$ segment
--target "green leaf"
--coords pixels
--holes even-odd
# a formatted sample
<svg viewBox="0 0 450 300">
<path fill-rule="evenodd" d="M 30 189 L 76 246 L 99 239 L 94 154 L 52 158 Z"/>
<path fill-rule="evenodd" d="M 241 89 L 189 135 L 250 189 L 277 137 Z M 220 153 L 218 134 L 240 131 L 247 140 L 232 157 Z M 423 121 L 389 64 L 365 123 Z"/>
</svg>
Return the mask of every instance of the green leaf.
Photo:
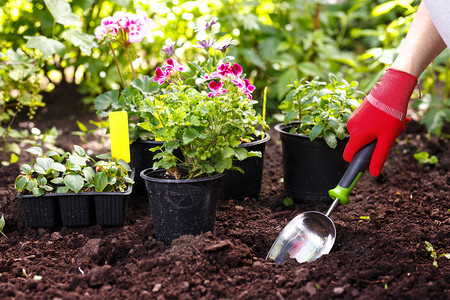
<svg viewBox="0 0 450 300">
<path fill-rule="evenodd" d="M 20 191 L 23 191 L 28 181 L 27 177 L 20 175 L 16 178 L 15 184 L 15 188 Z"/>
<path fill-rule="evenodd" d="M 70 189 L 66 186 L 62 186 L 58 187 L 56 192 L 59 193 L 67 193 L 69 190 Z"/>
<path fill-rule="evenodd" d="M 291 197 L 287 197 L 283 199 L 283 204 L 286 206 L 292 206 L 294 203 L 292 198 Z"/>
<path fill-rule="evenodd" d="M 86 154 L 85 150 L 81 147 L 77 145 L 74 145 L 74 149 L 78 155 L 84 157 Z"/>
<path fill-rule="evenodd" d="M 119 159 L 117 163 L 123 167 L 126 171 L 131 172 L 132 170 L 128 163 L 122 159 Z"/>
<path fill-rule="evenodd" d="M 111 154 L 99 154 L 101 155 L 97 155 L 96 157 L 102 160 L 112 160 L 112 158 Z"/>
<path fill-rule="evenodd" d="M 47 179 L 44 177 L 46 176 L 40 175 L 37 178 L 37 182 L 39 186 L 42 186 L 47 184 Z"/>
<path fill-rule="evenodd" d="M 86 162 L 87 158 L 81 157 L 77 155 L 70 155 L 69 157 L 69 161 L 74 165 L 82 166 L 86 166 Z"/>
<path fill-rule="evenodd" d="M 44 190 L 43 189 L 38 187 L 34 187 L 32 190 L 33 195 L 37 197 L 42 196 L 44 194 Z"/>
<path fill-rule="evenodd" d="M 93 168 L 91 167 L 87 167 L 83 169 L 83 174 L 87 182 L 92 182 L 94 178 L 95 174 L 95 172 Z"/>
<path fill-rule="evenodd" d="M 97 192 L 101 192 L 104 190 L 108 183 L 108 176 L 104 173 L 106 172 L 97 172 L 94 177 L 94 185 L 95 189 Z"/>
<path fill-rule="evenodd" d="M 248 157 L 248 151 L 244 148 L 236 148 L 235 150 L 235 154 L 238 160 L 243 160 Z"/>
<path fill-rule="evenodd" d="M 97 46 L 97 44 L 94 40 L 95 36 L 75 30 L 76 29 L 69 28 L 64 31 L 62 35 L 64 39 L 69 41 L 74 45 L 80 48 L 81 51 L 88 56 L 90 56 L 92 52 L 92 49 Z"/>
<path fill-rule="evenodd" d="M 312 141 L 321 134 L 321 133 L 325 126 L 323 123 L 318 123 L 312 128 L 309 134 L 309 137 L 311 141 Z"/>
<path fill-rule="evenodd" d="M 13 164 L 17 162 L 19 158 L 15 153 L 12 153 L 10 157 L 10 164 Z"/>
<path fill-rule="evenodd" d="M 72 11 L 70 4 L 64 0 L 44 0 L 44 1 L 46 5 L 56 22 L 60 24 L 69 26 L 74 25 L 79 21 L 79 19 L 78 15 L 74 14 Z"/>
<path fill-rule="evenodd" d="M 199 136 L 199 132 L 193 128 L 188 128 L 183 134 L 182 144 L 186 145 L 193 141 L 195 139 Z"/>
<path fill-rule="evenodd" d="M 95 108 L 97 112 L 98 113 L 104 111 L 110 106 L 114 103 L 118 103 L 119 94 L 119 90 L 113 90 L 102 94 L 96 97 L 95 102 Z"/>
<path fill-rule="evenodd" d="M 39 50 L 43 55 L 46 58 L 53 55 L 54 54 L 58 54 L 59 56 L 63 56 L 66 50 L 66 48 L 64 44 L 56 40 L 48 38 L 44 36 L 24 36 L 24 38 L 28 40 L 25 46 L 26 48 L 35 49 Z"/>
<path fill-rule="evenodd" d="M 40 166 L 36 164 L 34 167 L 34 171 L 40 174 L 46 174 L 46 171 Z"/>
<path fill-rule="evenodd" d="M 51 158 L 43 157 L 37 157 L 36 160 L 37 164 L 41 167 L 46 171 L 48 171 L 51 167 L 54 162 L 55 161 Z"/>
<path fill-rule="evenodd" d="M 56 184 L 63 184 L 64 182 L 63 178 L 62 177 L 58 177 L 53 179 L 52 178 L 51 183 Z"/>
<path fill-rule="evenodd" d="M 39 147 L 35 146 L 33 147 L 32 147 L 28 149 L 26 149 L 26 151 L 32 154 L 39 156 L 41 156 L 43 153 L 42 149 Z"/>
<path fill-rule="evenodd" d="M 145 97 L 149 97 L 152 94 L 159 90 L 159 85 L 158 83 L 153 81 L 148 75 L 142 75 L 144 76 L 140 76 L 133 81 L 131 83 L 131 87 L 132 86 L 139 90 Z"/>
<path fill-rule="evenodd" d="M 64 182 L 67 187 L 76 193 L 78 193 L 82 188 L 84 184 L 84 181 L 82 176 L 78 175 L 66 175 L 64 178 Z"/>
<path fill-rule="evenodd" d="M 21 170 L 25 173 L 30 173 L 28 172 L 32 171 L 32 168 L 29 164 L 25 164 L 21 166 Z"/>
<path fill-rule="evenodd" d="M 3 232 L 4 227 L 6 223 L 5 222 L 4 215 L 2 215 L 0 219 L 0 232 L 3 236 L 7 238 L 7 237 Z M 1 276 L 1 272 L 0 274 Z"/>
<path fill-rule="evenodd" d="M 85 132 L 89 131 L 88 130 L 86 126 L 84 124 L 77 120 L 76 122 L 80 131 Z"/>
<path fill-rule="evenodd" d="M 396 5 L 397 7 L 397 1 L 388 1 L 384 3 L 379 5 L 373 9 L 371 14 L 372 14 L 373 17 L 385 14 L 392 10 Z"/>
<path fill-rule="evenodd" d="M 334 148 L 332 149 L 336 148 L 337 144 L 337 142 L 336 135 L 331 132 L 327 131 L 324 134 L 324 139 L 326 143 L 327 143 L 329 147 Z"/>
</svg>

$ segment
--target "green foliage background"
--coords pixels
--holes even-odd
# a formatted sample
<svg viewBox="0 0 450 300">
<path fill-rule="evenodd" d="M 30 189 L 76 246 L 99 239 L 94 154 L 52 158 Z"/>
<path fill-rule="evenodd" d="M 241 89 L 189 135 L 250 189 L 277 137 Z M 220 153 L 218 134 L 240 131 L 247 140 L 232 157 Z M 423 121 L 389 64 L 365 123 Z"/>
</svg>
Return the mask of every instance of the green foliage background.
<svg viewBox="0 0 450 300">
<path fill-rule="evenodd" d="M 232 38 L 235 42 L 228 53 L 241 64 L 256 87 L 255 98 L 261 100 L 264 87 L 269 86 L 268 108 L 270 116 L 277 112 L 276 108 L 285 95 L 287 85 L 300 78 L 327 77 L 330 71 L 350 81 L 359 81 L 359 89 L 368 93 L 396 56 L 398 48 L 407 31 L 420 1 L 406 0 L 328 0 L 286 0 L 282 1 L 252 0 L 204 0 L 198 1 L 176 0 L 71 0 L 0 0 L 0 67 L 0 84 L 10 86 L 25 78 L 14 80 L 11 76 L 11 51 L 20 51 L 38 67 L 34 72 L 47 85 L 38 87 L 50 91 L 62 82 L 74 82 L 83 96 L 82 101 L 92 109 L 95 97 L 105 91 L 119 86 L 119 77 L 111 56 L 106 49 L 99 49 L 92 34 L 102 18 L 121 10 L 133 12 L 137 9 L 145 10 L 156 23 L 152 36 L 139 45 L 136 51 L 137 58 L 135 62 L 139 73 L 151 75 L 164 58 L 160 50 L 167 40 L 176 41 L 176 56 L 185 61 L 193 59 L 198 54 L 190 45 L 203 37 L 195 29 L 198 23 L 208 21 L 214 16 L 219 17 L 220 27 L 216 35 L 224 39 Z M 447 49 L 420 77 L 423 98 L 414 104 L 423 121 L 432 133 L 441 134 L 442 125 L 450 119 L 449 86 L 449 69 L 450 55 Z M 11 113 L 0 118 L 2 127 L 11 119 Z M 5 113 L 6 101 L 0 102 L 1 114 Z M 125 77 L 131 80 L 131 71 L 125 67 Z M 123 66 L 127 66 L 125 58 L 121 56 Z M 21 99 L 8 99 L 10 103 Z"/>
</svg>

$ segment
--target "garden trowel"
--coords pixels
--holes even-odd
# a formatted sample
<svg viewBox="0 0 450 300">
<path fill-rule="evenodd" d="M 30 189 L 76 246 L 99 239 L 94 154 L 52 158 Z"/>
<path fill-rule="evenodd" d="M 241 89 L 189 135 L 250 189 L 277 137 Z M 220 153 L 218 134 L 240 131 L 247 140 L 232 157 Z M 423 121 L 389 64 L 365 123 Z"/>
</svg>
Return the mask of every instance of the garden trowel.
<svg viewBox="0 0 450 300">
<path fill-rule="evenodd" d="M 273 244 L 267 255 L 266 260 L 270 259 L 278 263 L 282 263 L 287 258 L 294 258 L 299 262 L 310 262 L 324 255 L 329 253 L 334 244 L 336 237 L 336 228 L 329 216 L 340 201 L 343 205 L 348 204 L 350 193 L 368 166 L 377 141 L 374 141 L 363 148 L 357 153 L 336 187 L 330 190 L 329 194 L 334 200 L 326 214 L 315 211 L 310 211 L 299 214 L 286 225 Z"/>
<path fill-rule="evenodd" d="M 129 141 L 128 120 L 128 116 L 126 111 L 119 111 L 115 112 L 109 112 L 109 121 L 111 144 L 111 156 L 117 160 L 122 159 L 128 163 L 130 162 L 130 150 Z"/>
</svg>

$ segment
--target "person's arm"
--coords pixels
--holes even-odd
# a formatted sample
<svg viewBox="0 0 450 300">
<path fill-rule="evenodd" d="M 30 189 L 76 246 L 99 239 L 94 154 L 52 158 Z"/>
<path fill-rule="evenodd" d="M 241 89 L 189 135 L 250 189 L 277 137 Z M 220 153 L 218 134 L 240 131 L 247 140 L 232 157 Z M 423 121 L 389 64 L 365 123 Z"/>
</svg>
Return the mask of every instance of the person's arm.
<svg viewBox="0 0 450 300">
<path fill-rule="evenodd" d="M 411 95 L 417 83 L 417 78 L 425 69 L 446 47 L 445 43 L 433 23 L 425 5 L 422 1 L 415 16 L 408 33 L 402 44 L 398 57 L 359 107 L 352 115 L 346 126 L 350 134 L 350 139 L 345 149 L 343 157 L 346 161 L 351 162 L 355 154 L 366 145 L 377 139 L 376 146 L 370 162 L 369 169 L 372 176 L 378 176 L 386 160 L 395 139 L 404 131 L 409 120 L 406 116 L 407 108 Z"/>
<path fill-rule="evenodd" d="M 435 26 L 431 18 L 427 8 L 424 2 L 422 2 L 419 7 L 406 37 L 403 42 L 398 56 L 390 68 L 406 72 L 418 78 L 426 68 L 446 47 L 445 43 Z"/>
</svg>

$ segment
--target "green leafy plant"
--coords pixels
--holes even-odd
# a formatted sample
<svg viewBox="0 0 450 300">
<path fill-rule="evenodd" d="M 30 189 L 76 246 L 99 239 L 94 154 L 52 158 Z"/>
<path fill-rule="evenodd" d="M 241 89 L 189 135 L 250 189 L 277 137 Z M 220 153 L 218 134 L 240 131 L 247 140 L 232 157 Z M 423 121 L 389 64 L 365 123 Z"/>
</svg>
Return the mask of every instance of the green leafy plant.
<svg viewBox="0 0 450 300">
<path fill-rule="evenodd" d="M 233 41 L 218 42 L 212 37 L 201 41 L 197 41 L 197 47 L 202 49 L 206 55 L 203 61 L 187 62 L 185 67 L 172 58 L 168 58 L 164 66 L 156 69 L 153 81 L 160 85 L 159 91 L 155 94 L 145 97 L 141 102 L 139 109 L 142 118 L 147 120 L 139 125 L 143 128 L 154 133 L 155 137 L 163 141 L 163 145 L 150 149 L 154 151 L 161 150 L 155 157 L 154 169 L 162 168 L 167 170 L 175 178 L 193 178 L 223 172 L 228 169 L 240 170 L 233 166 L 233 161 L 244 159 L 261 153 L 249 152 L 244 148 L 238 146 L 243 142 L 262 135 L 256 127 L 261 124 L 263 130 L 266 126 L 260 115 L 253 109 L 252 93 L 255 87 L 246 79 L 241 66 L 236 63 L 231 63 L 229 58 L 224 54 Z M 213 25 L 217 23 L 217 17 L 204 25 L 204 32 L 210 32 Z M 163 48 L 165 52 L 172 56 L 174 50 L 174 43 Z M 173 152 L 176 148 L 182 153 L 183 159 L 178 158 Z"/>
<path fill-rule="evenodd" d="M 434 265 L 437 269 L 438 265 L 437 258 L 440 257 L 444 257 L 448 259 L 450 259 L 450 253 L 443 253 L 439 255 L 437 253 L 432 245 L 432 244 L 427 241 L 425 241 L 426 247 L 426 251 L 430 253 L 430 255 L 433 259 L 433 267 Z"/>
<path fill-rule="evenodd" d="M 75 135 L 79 137 L 81 141 L 81 143 L 86 144 L 88 136 L 89 136 L 95 133 L 96 131 L 101 130 L 105 131 L 105 128 L 109 127 L 108 126 L 108 122 L 106 121 L 99 121 L 89 120 L 89 124 L 93 125 L 96 127 L 94 128 L 89 128 L 84 124 L 81 122 L 77 120 L 77 125 L 79 129 L 79 130 L 71 132 L 72 135 Z M 106 140 L 104 134 L 102 134 L 100 138 L 101 138 L 101 141 L 102 145 Z"/>
<path fill-rule="evenodd" d="M 3 214 L 0 219 L 0 234 L 4 236 L 5 238 L 9 238 L 4 234 L 3 230 L 5 225 L 5 220 Z"/>
<path fill-rule="evenodd" d="M 284 114 L 284 122 L 286 125 L 299 120 L 299 125 L 291 128 L 290 133 L 303 134 L 309 136 L 311 141 L 319 137 L 323 137 L 326 142 L 331 148 L 335 148 L 337 144 L 337 138 L 343 139 L 347 133 L 346 124 L 350 117 L 352 112 L 358 107 L 362 100 L 364 94 L 357 90 L 358 83 L 354 81 L 350 83 L 343 79 L 338 78 L 333 74 L 329 74 L 329 82 L 320 81 L 318 77 L 310 81 L 303 79 L 288 86 L 289 91 L 285 99 L 280 103 L 279 108 Z"/>
<path fill-rule="evenodd" d="M 31 193 L 36 196 L 40 196 L 50 192 L 63 193 L 74 192 L 76 193 L 94 191 L 101 192 L 124 191 L 129 184 L 135 183 L 127 174 L 132 170 L 124 160 L 112 161 L 110 156 L 100 156 L 108 160 L 96 161 L 86 154 L 85 150 L 81 147 L 75 144 L 73 153 L 66 152 L 62 156 L 55 151 L 51 150 L 44 154 L 42 148 L 36 146 L 25 150 L 36 156 L 35 161 L 25 164 L 21 166 L 21 174 L 16 178 L 15 185 L 16 189 L 23 193 Z"/>
<path fill-rule="evenodd" d="M 438 160 L 436 156 L 434 155 L 430 156 L 430 155 L 428 152 L 422 151 L 414 154 L 414 158 L 420 163 L 418 164 L 432 164 L 430 165 L 437 164 L 438 162 Z"/>
</svg>

